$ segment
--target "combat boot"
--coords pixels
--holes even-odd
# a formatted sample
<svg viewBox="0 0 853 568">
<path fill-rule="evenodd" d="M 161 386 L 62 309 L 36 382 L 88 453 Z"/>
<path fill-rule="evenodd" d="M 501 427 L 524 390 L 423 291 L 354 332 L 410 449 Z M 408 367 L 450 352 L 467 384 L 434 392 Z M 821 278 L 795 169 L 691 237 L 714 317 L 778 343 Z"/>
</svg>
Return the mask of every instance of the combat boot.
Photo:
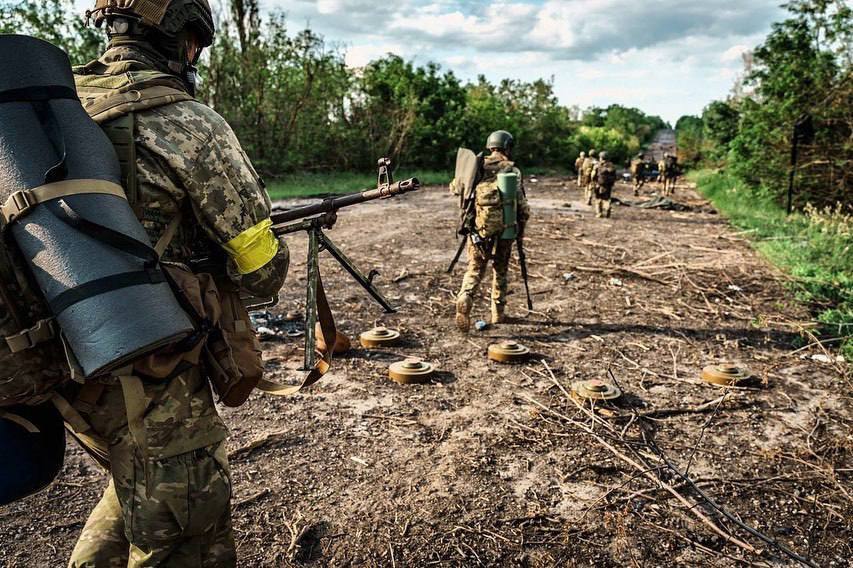
<svg viewBox="0 0 853 568">
<path fill-rule="evenodd" d="M 465 296 L 458 298 L 456 305 L 456 312 L 455 321 L 458 330 L 467 333 L 470 329 L 471 324 L 470 319 L 470 314 L 472 307 L 472 300 Z"/>
<path fill-rule="evenodd" d="M 505 313 L 505 306 L 501 305 L 495 305 L 493 304 L 491 308 L 491 323 L 494 325 L 505 323 L 507 320 Z"/>
</svg>

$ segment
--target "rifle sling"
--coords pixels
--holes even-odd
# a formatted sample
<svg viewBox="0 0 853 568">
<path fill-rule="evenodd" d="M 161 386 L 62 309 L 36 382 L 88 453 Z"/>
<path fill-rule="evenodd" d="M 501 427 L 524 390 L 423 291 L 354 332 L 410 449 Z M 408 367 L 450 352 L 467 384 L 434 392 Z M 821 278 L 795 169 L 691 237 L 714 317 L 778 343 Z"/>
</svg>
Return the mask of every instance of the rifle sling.
<svg viewBox="0 0 853 568">
<path fill-rule="evenodd" d="M 275 396 L 291 396 L 316 383 L 331 369 L 332 356 L 337 337 L 337 331 L 335 326 L 334 317 L 329 306 L 322 281 L 318 275 L 317 290 L 317 313 L 325 346 L 324 350 L 318 350 L 318 359 L 314 366 L 304 378 L 300 385 L 285 385 L 262 378 L 258 383 L 257 388 L 264 393 Z"/>
</svg>

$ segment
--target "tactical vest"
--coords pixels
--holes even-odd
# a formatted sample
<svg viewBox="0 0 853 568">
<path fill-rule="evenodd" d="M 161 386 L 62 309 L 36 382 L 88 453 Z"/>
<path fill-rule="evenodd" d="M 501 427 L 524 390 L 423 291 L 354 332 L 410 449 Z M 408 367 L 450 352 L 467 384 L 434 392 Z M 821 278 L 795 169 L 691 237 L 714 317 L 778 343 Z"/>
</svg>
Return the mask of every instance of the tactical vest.
<svg viewBox="0 0 853 568">
<path fill-rule="evenodd" d="M 155 71 L 133 71 L 115 75 L 76 74 L 77 91 L 85 110 L 107 135 L 115 148 L 122 169 L 123 186 L 130 204 L 139 217 L 138 186 L 136 168 L 135 126 L 135 113 L 183 101 L 193 100 L 192 96 L 186 92 L 181 81 L 173 76 Z M 74 71 L 78 73 L 86 68 L 78 68 Z"/>
<path fill-rule="evenodd" d="M 616 171 L 614 165 L 610 162 L 604 161 L 597 164 L 597 172 L 596 181 L 598 185 L 604 188 L 612 188 L 616 181 L 617 177 Z"/>
<path fill-rule="evenodd" d="M 515 220 L 505 220 L 504 204 L 498 181 L 498 174 L 514 172 L 515 165 L 513 161 L 490 158 L 485 160 L 483 167 L 483 176 L 476 188 L 476 213 L 475 226 L 480 238 L 490 238 L 501 235 L 508 226 L 515 224 Z"/>
</svg>

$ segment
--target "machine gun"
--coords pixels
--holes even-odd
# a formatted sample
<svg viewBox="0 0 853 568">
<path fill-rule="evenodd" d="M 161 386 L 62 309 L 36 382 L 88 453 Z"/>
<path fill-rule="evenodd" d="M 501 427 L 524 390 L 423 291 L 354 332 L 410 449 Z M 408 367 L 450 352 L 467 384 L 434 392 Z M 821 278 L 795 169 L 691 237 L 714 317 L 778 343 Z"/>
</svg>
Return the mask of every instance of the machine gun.
<svg viewBox="0 0 853 568">
<path fill-rule="evenodd" d="M 396 313 L 395 309 L 374 285 L 373 281 L 379 273 L 375 269 L 364 275 L 332 240 L 323 232 L 334 227 L 338 210 L 369 201 L 390 198 L 420 189 L 420 182 L 416 177 L 394 183 L 390 159 L 384 157 L 378 161 L 379 172 L 376 188 L 340 197 L 326 199 L 317 204 L 276 212 L 271 215 L 273 232 L 278 236 L 304 231 L 308 232 L 308 265 L 307 270 L 308 282 L 306 303 L 304 368 L 311 371 L 317 363 L 315 326 L 319 318 L 328 350 L 333 349 L 335 341 L 333 320 L 331 325 L 332 337 L 327 336 L 325 321 L 331 317 L 320 277 L 319 253 L 326 250 L 374 300 L 388 313 Z"/>
</svg>

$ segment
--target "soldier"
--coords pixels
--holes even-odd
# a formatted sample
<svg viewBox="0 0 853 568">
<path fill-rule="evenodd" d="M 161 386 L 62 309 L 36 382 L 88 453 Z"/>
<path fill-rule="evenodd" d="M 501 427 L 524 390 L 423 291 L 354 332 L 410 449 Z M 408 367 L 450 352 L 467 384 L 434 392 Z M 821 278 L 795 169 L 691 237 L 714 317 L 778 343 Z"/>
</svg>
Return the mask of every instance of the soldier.
<svg viewBox="0 0 853 568">
<path fill-rule="evenodd" d="M 575 162 L 575 170 L 577 174 L 577 178 L 578 188 L 583 187 L 582 177 L 582 166 L 586 156 L 585 152 L 581 152 L 579 156 Z"/>
<path fill-rule="evenodd" d="M 594 167 L 592 175 L 595 185 L 594 206 L 597 218 L 605 217 L 609 218 L 611 214 L 611 202 L 612 190 L 616 181 L 616 171 L 615 167 L 607 158 L 607 152 L 602 151 L 599 155 L 599 159 Z"/>
<path fill-rule="evenodd" d="M 86 14 L 98 28 L 106 27 L 108 46 L 101 58 L 75 70 L 77 86 L 87 111 L 109 109 L 117 121 L 131 116 L 131 128 L 124 131 L 135 152 L 135 162 L 128 161 L 125 191 L 152 242 L 165 247 L 163 259 L 185 264 L 193 257 L 206 257 L 219 266 L 217 284 L 238 286 L 256 296 L 274 296 L 284 283 L 289 262 L 288 247 L 271 233 L 269 196 L 230 127 L 219 115 L 193 98 L 196 83 L 195 66 L 203 49 L 213 43 L 214 19 L 207 0 L 97 0 L 95 9 Z M 200 365 L 188 366 L 167 379 L 154 381 L 141 377 L 100 377 L 65 393 L 89 430 L 77 439 L 110 470 L 110 482 L 82 531 L 69 563 L 70 567 L 143 566 L 236 566 L 236 557 L 230 517 L 231 480 L 224 441 L 228 430 L 216 411 L 207 375 Z M 108 133 L 119 133 L 106 122 L 101 124 Z M 134 388 L 121 388 L 127 378 Z"/>
<path fill-rule="evenodd" d="M 666 177 L 667 161 L 668 153 L 664 152 L 663 156 L 658 162 L 658 176 L 657 181 L 662 187 L 662 191 L 663 195 L 666 195 L 666 182 L 665 184 Z"/>
<path fill-rule="evenodd" d="M 630 164 L 630 172 L 632 177 L 634 193 L 635 197 L 639 195 L 641 189 L 645 183 L 645 163 L 643 153 L 638 153 Z"/>
<path fill-rule="evenodd" d="M 667 154 L 665 159 L 666 163 L 666 174 L 665 178 L 666 192 L 670 195 L 674 194 L 675 187 L 678 176 L 678 169 L 677 156 L 674 154 Z"/>
<path fill-rule="evenodd" d="M 486 147 L 491 153 L 484 160 L 481 178 L 476 187 L 475 212 L 467 246 L 468 266 L 456 304 L 456 325 L 459 330 L 466 332 L 470 329 L 470 315 L 477 290 L 484 276 L 489 260 L 493 263 L 493 284 L 491 296 L 491 323 L 496 324 L 504 322 L 508 290 L 508 271 L 514 238 L 504 238 L 507 230 L 515 222 L 518 239 L 522 239 L 530 213 L 524 190 L 522 174 L 511 159 L 514 141 L 510 133 L 498 130 L 489 136 Z M 515 173 L 518 177 L 518 191 L 516 195 L 516 216 L 514 220 L 505 217 L 506 198 L 499 187 L 497 175 L 502 173 Z"/>
<path fill-rule="evenodd" d="M 583 186 L 585 194 L 585 198 L 587 205 L 592 205 L 592 201 L 594 190 L 594 181 L 592 177 L 592 171 L 596 162 L 595 158 L 596 154 L 596 149 L 591 149 L 587 155 L 582 166 Z"/>
</svg>

